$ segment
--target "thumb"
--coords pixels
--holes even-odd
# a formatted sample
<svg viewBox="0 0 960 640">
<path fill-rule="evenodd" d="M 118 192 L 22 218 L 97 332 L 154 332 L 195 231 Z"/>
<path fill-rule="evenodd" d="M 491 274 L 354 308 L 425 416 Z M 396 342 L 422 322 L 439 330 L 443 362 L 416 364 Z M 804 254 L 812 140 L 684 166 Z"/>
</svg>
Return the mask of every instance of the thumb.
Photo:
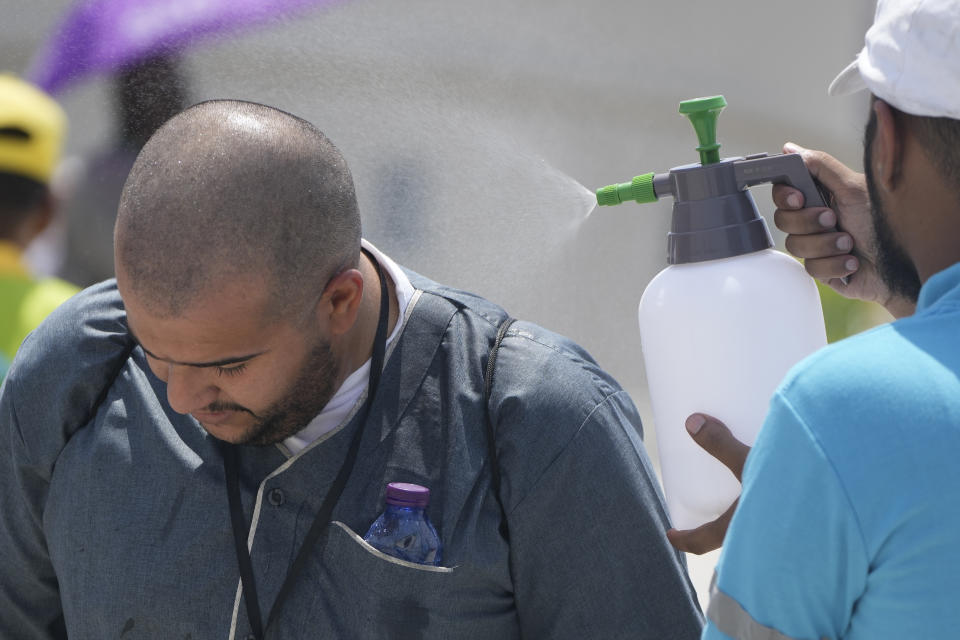
<svg viewBox="0 0 960 640">
<path fill-rule="evenodd" d="M 851 175 L 856 173 L 834 157 L 823 151 L 807 149 L 792 142 L 786 142 L 783 147 L 784 153 L 795 153 L 801 155 L 803 161 L 811 175 L 828 189 L 833 192 L 841 188 Z"/>
<path fill-rule="evenodd" d="M 730 469 L 737 479 L 741 481 L 743 466 L 751 448 L 739 441 L 725 425 L 717 419 L 705 414 L 697 413 L 688 417 L 685 423 L 685 427 L 692 437 L 700 446 Z"/>
<path fill-rule="evenodd" d="M 795 143 L 791 142 L 786 142 L 782 149 L 784 153 L 791 154 L 803 154 L 803 152 L 809 151 L 809 150 Z"/>
</svg>

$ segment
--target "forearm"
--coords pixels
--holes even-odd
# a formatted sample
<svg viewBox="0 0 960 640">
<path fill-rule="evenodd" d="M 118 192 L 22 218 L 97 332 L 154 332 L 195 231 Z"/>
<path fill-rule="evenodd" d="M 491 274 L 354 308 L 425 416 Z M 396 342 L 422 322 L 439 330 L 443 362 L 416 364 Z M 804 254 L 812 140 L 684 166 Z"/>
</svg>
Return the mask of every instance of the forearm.
<svg viewBox="0 0 960 640">
<path fill-rule="evenodd" d="M 0 580 L 0 637 L 28 640 L 49 640 L 66 637 L 56 578 L 42 532 L 42 503 L 46 493 L 47 482 L 41 470 L 31 468 L 12 408 L 12 385 L 8 385 L 0 399 L 0 513 L 4 514 L 0 520 L 0 555 L 3 559 Z"/>
</svg>

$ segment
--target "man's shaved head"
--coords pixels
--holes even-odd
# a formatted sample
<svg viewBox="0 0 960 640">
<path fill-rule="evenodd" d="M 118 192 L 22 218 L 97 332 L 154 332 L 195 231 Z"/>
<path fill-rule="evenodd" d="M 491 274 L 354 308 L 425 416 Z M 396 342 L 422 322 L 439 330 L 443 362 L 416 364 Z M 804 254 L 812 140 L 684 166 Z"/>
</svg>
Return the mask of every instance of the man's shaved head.
<svg viewBox="0 0 960 640">
<path fill-rule="evenodd" d="M 259 104 L 225 99 L 198 104 L 173 117 L 157 131 L 140 152 L 123 189 L 115 232 L 115 260 L 126 277 L 125 285 L 157 314 L 178 315 L 200 295 L 237 276 L 263 277 L 270 288 L 278 313 L 296 312 L 299 304 L 318 297 L 331 276 L 358 263 L 360 246 L 360 222 L 352 176 L 339 150 L 312 124 L 279 110 Z"/>
</svg>

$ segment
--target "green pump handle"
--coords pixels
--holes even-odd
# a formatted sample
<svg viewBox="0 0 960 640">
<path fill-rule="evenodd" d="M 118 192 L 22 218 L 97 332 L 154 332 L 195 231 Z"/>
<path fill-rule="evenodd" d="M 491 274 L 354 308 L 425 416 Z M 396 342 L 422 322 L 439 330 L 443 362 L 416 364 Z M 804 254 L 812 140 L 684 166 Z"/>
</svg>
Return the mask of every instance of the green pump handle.
<svg viewBox="0 0 960 640">
<path fill-rule="evenodd" d="M 726 99 L 721 95 L 682 101 L 679 105 L 679 113 L 686 115 L 693 125 L 699 142 L 698 150 L 702 165 L 714 164 L 720 161 L 719 152 L 720 144 L 716 141 L 717 121 L 719 114 L 727 105 Z"/>
</svg>

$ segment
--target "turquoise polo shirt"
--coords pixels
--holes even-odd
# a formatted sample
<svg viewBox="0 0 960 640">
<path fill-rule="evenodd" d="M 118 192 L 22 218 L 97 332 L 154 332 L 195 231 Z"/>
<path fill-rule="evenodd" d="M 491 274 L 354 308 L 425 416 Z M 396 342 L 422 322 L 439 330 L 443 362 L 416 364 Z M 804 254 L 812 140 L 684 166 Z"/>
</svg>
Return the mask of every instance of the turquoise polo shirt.
<svg viewBox="0 0 960 640">
<path fill-rule="evenodd" d="M 730 528 L 716 574 L 703 638 L 830 639 L 870 640 L 956 637 L 960 632 L 960 446 L 960 263 L 931 277 L 921 291 L 915 315 L 836 343 L 807 358 L 790 372 L 772 399 L 770 411 L 744 469 L 742 498 Z"/>
</svg>

